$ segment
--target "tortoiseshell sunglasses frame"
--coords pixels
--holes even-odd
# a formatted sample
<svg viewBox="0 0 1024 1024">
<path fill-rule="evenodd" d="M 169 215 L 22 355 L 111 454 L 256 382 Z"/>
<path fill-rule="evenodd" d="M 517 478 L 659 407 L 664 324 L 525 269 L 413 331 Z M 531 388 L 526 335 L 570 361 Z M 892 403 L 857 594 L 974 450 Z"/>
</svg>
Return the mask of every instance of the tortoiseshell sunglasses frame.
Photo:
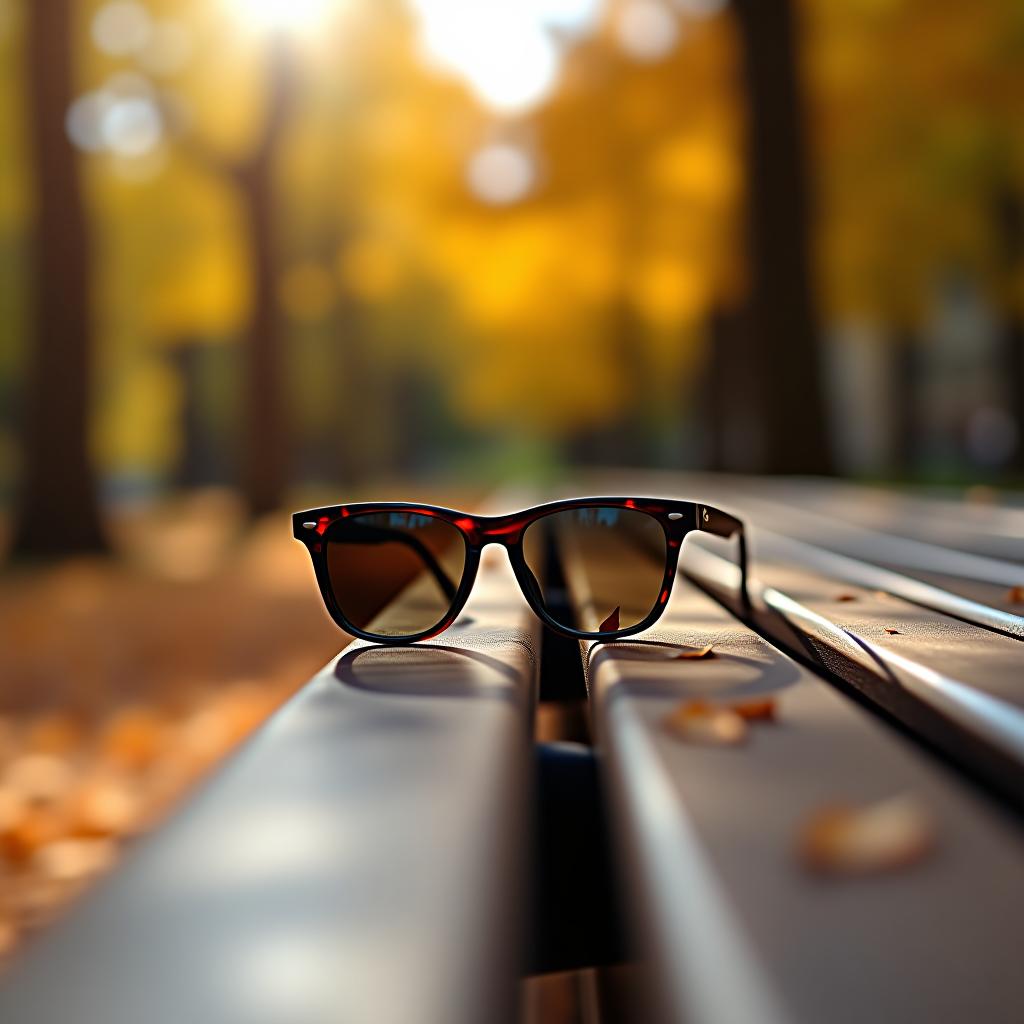
<svg viewBox="0 0 1024 1024">
<path fill-rule="evenodd" d="M 743 524 L 738 518 L 705 503 L 670 499 L 606 496 L 555 501 L 510 514 L 491 516 L 476 515 L 431 505 L 399 502 L 365 502 L 310 509 L 292 514 L 293 533 L 308 549 L 323 601 L 332 619 L 343 631 L 362 639 L 385 645 L 406 645 L 434 637 L 452 625 L 466 604 L 478 571 L 482 549 L 489 544 L 502 544 L 507 550 L 515 576 L 531 609 L 549 628 L 566 637 L 584 640 L 614 640 L 637 634 L 649 628 L 660 618 L 671 594 L 683 541 L 691 532 L 705 532 L 725 539 L 738 536 L 739 595 L 745 607 L 750 605 L 747 590 L 747 546 Z M 554 620 L 546 610 L 538 583 L 525 559 L 522 543 L 524 532 L 532 524 L 555 512 L 591 508 L 633 509 L 648 514 L 662 526 L 666 539 L 664 578 L 657 602 L 644 620 L 622 629 L 595 632 L 576 630 Z M 405 636 L 381 635 L 358 628 L 346 618 L 335 597 L 328 572 L 327 545 L 332 525 L 351 516 L 397 512 L 437 518 L 453 526 L 462 534 L 466 545 L 466 560 L 462 577 L 446 615 L 428 630 Z"/>
</svg>

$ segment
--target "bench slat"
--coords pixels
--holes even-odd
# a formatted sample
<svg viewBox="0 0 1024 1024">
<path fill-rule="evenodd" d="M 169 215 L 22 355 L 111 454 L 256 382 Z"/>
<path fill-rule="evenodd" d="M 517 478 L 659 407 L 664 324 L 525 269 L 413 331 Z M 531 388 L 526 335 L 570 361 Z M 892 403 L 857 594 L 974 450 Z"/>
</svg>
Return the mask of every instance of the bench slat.
<svg viewBox="0 0 1024 1024">
<path fill-rule="evenodd" d="M 509 1020 L 514 1008 L 522 936 L 520 912 L 528 821 L 532 710 L 537 682 L 539 626 L 523 602 L 503 552 L 493 549 L 481 569 L 475 594 L 458 624 L 434 642 L 403 649 L 382 649 L 355 642 L 279 711 L 183 811 L 128 855 L 127 862 L 15 963 L 0 991 L 0 1019 L 9 1024 L 81 1020 L 111 1024 L 148 1022 L 344 1022 L 446 1024 Z"/>
<path fill-rule="evenodd" d="M 613 831 L 626 872 L 628 909 L 661 1019 L 699 1021 L 1012 1020 L 1024 994 L 1014 943 L 1024 905 L 1024 846 L 1013 822 L 857 705 L 752 633 L 712 600 L 681 583 L 661 624 L 638 642 L 584 645 L 595 727 L 612 801 Z M 926 806 L 937 822 L 939 849 L 931 859 L 901 873 L 857 880 L 826 880 L 810 875 L 798 862 L 794 848 L 799 827 L 816 808 L 836 801 L 867 802 L 910 792 Z M 748 744 L 739 748 L 703 747 L 683 742 L 664 727 L 664 717 L 682 698 L 776 694 L 780 722 L 754 726 Z M 671 661 L 658 643 L 696 647 L 714 643 L 715 659 Z M 578 609 L 588 606 L 580 565 L 568 571 Z"/>
</svg>

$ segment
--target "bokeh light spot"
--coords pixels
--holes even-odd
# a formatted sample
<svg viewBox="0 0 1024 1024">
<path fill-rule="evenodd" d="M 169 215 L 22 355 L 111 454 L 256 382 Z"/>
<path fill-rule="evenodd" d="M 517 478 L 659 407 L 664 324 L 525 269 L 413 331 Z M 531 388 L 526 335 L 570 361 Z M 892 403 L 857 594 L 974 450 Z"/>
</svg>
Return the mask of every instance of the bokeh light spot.
<svg viewBox="0 0 1024 1024">
<path fill-rule="evenodd" d="M 156 75 L 167 76 L 177 74 L 185 68 L 191 58 L 193 48 L 189 35 L 184 26 L 175 21 L 166 20 L 155 23 L 149 42 L 139 56 L 141 64 L 148 71 Z"/>
<path fill-rule="evenodd" d="M 154 149 L 161 140 L 162 128 L 160 113 L 153 101 L 146 97 L 137 96 L 114 100 L 103 113 L 100 124 L 103 142 L 111 150 L 121 156 L 136 157 L 145 155 Z"/>
<path fill-rule="evenodd" d="M 675 47 L 679 34 L 678 25 L 671 11 L 658 0 L 631 0 L 622 9 L 617 20 L 616 33 L 620 46 L 627 55 L 640 62 L 656 62 L 666 57 Z"/>
<path fill-rule="evenodd" d="M 467 182 L 473 194 L 485 202 L 496 205 L 510 204 L 519 201 L 529 194 L 536 180 L 536 166 L 530 154 L 515 145 L 498 143 L 485 146 L 472 156 L 467 168 Z"/>
<path fill-rule="evenodd" d="M 91 24 L 91 32 L 94 43 L 103 52 L 112 56 L 123 56 L 139 52 L 148 44 L 153 26 L 148 11 L 141 4 L 125 0 L 117 0 L 104 6 L 95 15 Z"/>
<path fill-rule="evenodd" d="M 66 131 L 73 144 L 86 152 L 98 152 L 104 148 L 104 140 L 102 130 L 102 121 L 111 101 L 111 96 L 101 91 L 88 93 L 78 98 L 71 104 L 66 117 Z"/>
</svg>

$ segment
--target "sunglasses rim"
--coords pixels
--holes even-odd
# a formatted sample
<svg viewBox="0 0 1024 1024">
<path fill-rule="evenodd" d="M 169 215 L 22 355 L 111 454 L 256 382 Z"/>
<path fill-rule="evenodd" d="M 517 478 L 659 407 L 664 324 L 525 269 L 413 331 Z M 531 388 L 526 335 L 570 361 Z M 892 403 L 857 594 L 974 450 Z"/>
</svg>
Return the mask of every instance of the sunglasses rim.
<svg viewBox="0 0 1024 1024">
<path fill-rule="evenodd" d="M 471 570 L 470 564 L 473 557 L 466 532 L 445 516 L 429 514 L 426 506 L 404 507 L 403 503 L 392 503 L 399 506 L 386 509 L 360 509 L 356 504 L 343 506 L 351 511 L 334 519 L 323 532 L 322 557 L 324 570 L 322 580 L 318 571 L 321 595 L 336 624 L 346 631 L 360 638 L 382 644 L 405 645 L 437 635 L 447 629 L 464 607 L 472 590 L 479 561 L 479 551 Z M 407 634 L 381 634 L 361 629 L 355 626 L 345 614 L 335 593 L 330 571 L 327 549 L 331 528 L 348 520 L 379 514 L 386 511 L 427 514 L 453 528 L 462 540 L 464 552 L 463 570 L 456 591 L 447 609 L 434 624 L 417 633 Z"/>
<path fill-rule="evenodd" d="M 311 558 L 322 599 L 331 618 L 346 633 L 380 645 L 403 646 L 429 639 L 449 628 L 464 608 L 475 581 L 483 548 L 494 542 L 507 548 L 512 567 L 526 602 L 543 623 L 559 634 L 577 640 L 616 640 L 645 631 L 661 617 L 671 595 L 682 544 L 689 532 L 703 531 L 727 538 L 739 533 L 740 547 L 741 595 L 744 605 L 749 605 L 746 587 L 746 550 L 743 523 L 735 517 L 704 503 L 681 499 L 614 496 L 590 496 L 549 502 L 512 513 L 491 516 L 474 514 L 432 504 L 403 502 L 362 502 L 332 505 L 299 511 L 292 514 L 293 536 L 305 545 Z M 527 528 L 540 519 L 560 511 L 601 507 L 633 510 L 648 514 L 660 523 L 667 541 L 663 581 L 656 604 L 644 619 L 628 627 L 610 631 L 582 631 L 555 621 L 531 589 L 537 582 L 523 555 L 522 540 Z M 466 543 L 466 559 L 459 585 L 447 613 L 434 625 L 417 633 L 399 636 L 374 633 L 357 627 L 345 615 L 335 597 L 328 570 L 326 534 L 334 523 L 362 515 L 396 511 L 435 517 L 457 528 Z"/>
</svg>

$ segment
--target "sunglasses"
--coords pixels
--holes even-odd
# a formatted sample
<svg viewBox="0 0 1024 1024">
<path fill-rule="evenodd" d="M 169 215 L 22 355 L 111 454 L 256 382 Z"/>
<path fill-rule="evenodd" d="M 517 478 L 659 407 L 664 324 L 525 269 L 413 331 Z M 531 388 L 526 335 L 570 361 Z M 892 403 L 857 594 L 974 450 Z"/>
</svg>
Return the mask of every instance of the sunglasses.
<svg viewBox="0 0 1024 1024">
<path fill-rule="evenodd" d="M 406 644 L 430 638 L 448 628 L 461 612 L 473 587 L 484 546 L 494 543 L 506 547 L 517 580 L 530 607 L 548 627 L 570 638 L 611 640 L 639 633 L 655 623 L 668 603 L 684 538 L 695 530 L 723 538 L 737 537 L 741 600 L 747 605 L 747 557 L 743 525 L 736 517 L 707 505 L 687 501 L 614 497 L 597 497 L 553 502 L 508 515 L 477 516 L 435 506 L 400 503 L 360 503 L 307 510 L 293 514 L 293 534 L 309 551 L 323 600 L 332 619 L 347 633 L 382 644 Z M 580 619 L 596 628 L 580 629 L 568 602 L 559 554 L 564 555 L 569 587 L 580 605 Z"/>
</svg>

